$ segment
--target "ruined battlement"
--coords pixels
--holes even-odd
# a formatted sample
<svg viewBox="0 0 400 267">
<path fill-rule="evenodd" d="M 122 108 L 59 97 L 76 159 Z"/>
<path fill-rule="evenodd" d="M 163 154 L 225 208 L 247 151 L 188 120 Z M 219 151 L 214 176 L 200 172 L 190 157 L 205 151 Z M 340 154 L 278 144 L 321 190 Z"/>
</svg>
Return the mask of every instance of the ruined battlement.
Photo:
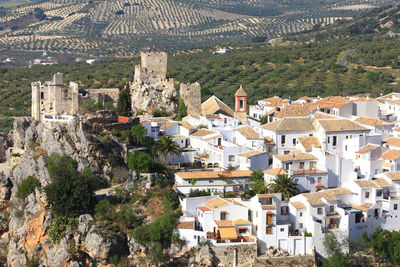
<svg viewBox="0 0 400 267">
<path fill-rule="evenodd" d="M 180 86 L 180 96 L 183 100 L 187 108 L 187 115 L 196 116 L 198 116 L 201 112 L 201 88 L 200 84 L 198 82 L 194 83 L 186 83 L 188 84 L 181 83 Z"/>
<path fill-rule="evenodd" d="M 167 69 L 167 63 L 168 57 L 167 53 L 163 52 L 155 52 L 149 53 L 141 52 L 141 68 L 145 69 L 147 73 L 156 76 L 160 79 L 162 80 L 166 79 Z M 135 69 L 136 71 L 136 66 Z"/>
</svg>

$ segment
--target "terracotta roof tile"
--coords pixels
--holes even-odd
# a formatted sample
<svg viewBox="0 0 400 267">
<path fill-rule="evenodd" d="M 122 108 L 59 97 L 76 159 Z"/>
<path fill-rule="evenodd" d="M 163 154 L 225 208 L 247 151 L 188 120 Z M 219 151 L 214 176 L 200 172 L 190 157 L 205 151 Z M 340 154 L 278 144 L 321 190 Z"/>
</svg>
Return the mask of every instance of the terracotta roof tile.
<svg viewBox="0 0 400 267">
<path fill-rule="evenodd" d="M 208 211 L 212 211 L 210 208 L 203 206 L 199 207 L 198 208 L 198 209 L 204 212 Z"/>
<path fill-rule="evenodd" d="M 291 205 L 296 209 L 305 209 L 306 207 L 302 202 L 298 201 L 296 202 L 290 202 Z"/>
<path fill-rule="evenodd" d="M 360 179 L 358 180 L 354 180 L 354 184 L 355 183 L 361 188 L 369 188 L 380 189 L 380 188 L 377 184 L 372 181 L 369 181 L 364 179 Z"/>
<path fill-rule="evenodd" d="M 381 156 L 382 159 L 393 160 L 395 160 L 400 157 L 400 150 L 392 149 L 390 150 L 389 150 L 383 154 Z"/>
<path fill-rule="evenodd" d="M 274 117 L 279 118 L 299 117 L 305 117 L 311 114 L 312 110 L 306 106 L 301 105 L 297 104 L 293 104 L 284 108 L 280 111 L 275 112 Z"/>
<path fill-rule="evenodd" d="M 241 85 L 240 88 L 236 91 L 235 96 L 247 96 L 247 94 L 243 88 L 242 87 Z"/>
<path fill-rule="evenodd" d="M 301 152 L 298 150 L 292 150 L 289 154 L 281 155 L 275 155 L 273 156 L 282 162 L 295 161 L 313 160 L 317 160 L 317 157 L 309 153 L 305 153 Z"/>
<path fill-rule="evenodd" d="M 316 130 L 313 123 L 313 119 L 309 118 L 285 118 L 274 122 L 262 125 L 262 128 L 268 130 L 276 132 L 289 132 L 293 131 L 300 132 L 308 132 Z"/>
<path fill-rule="evenodd" d="M 246 177 L 250 177 L 252 172 L 253 171 L 247 170 L 238 170 L 229 172 L 225 171 L 203 171 L 183 172 L 179 172 L 175 174 L 183 179 L 206 179 L 219 178 L 221 175 L 226 176 L 232 178 Z"/>
<path fill-rule="evenodd" d="M 362 154 L 364 153 L 368 153 L 380 147 L 379 145 L 373 144 L 368 144 L 364 146 L 359 149 L 356 153 Z"/>
<path fill-rule="evenodd" d="M 267 145 L 275 145 L 275 142 L 269 137 L 265 137 L 264 140 L 264 144 Z"/>
<path fill-rule="evenodd" d="M 198 129 L 196 127 L 185 121 L 183 122 L 182 123 L 181 121 L 180 126 L 190 131 Z"/>
<path fill-rule="evenodd" d="M 221 198 L 216 198 L 211 200 L 210 200 L 202 204 L 206 207 L 211 208 L 209 209 L 214 209 L 226 206 L 231 203 Z"/>
<path fill-rule="evenodd" d="M 220 228 L 223 227 L 232 227 L 234 226 L 231 220 L 215 220 L 216 225 Z"/>
<path fill-rule="evenodd" d="M 374 205 L 371 203 L 365 202 L 360 205 L 354 205 L 352 206 L 353 208 L 368 212 L 371 208 Z"/>
<path fill-rule="evenodd" d="M 400 181 L 400 171 L 397 171 L 393 172 L 385 172 L 385 175 L 393 181 Z"/>
<path fill-rule="evenodd" d="M 177 229 L 194 229 L 194 221 L 182 221 L 184 222 L 179 222 L 176 226 Z"/>
<path fill-rule="evenodd" d="M 233 221 L 233 224 L 236 225 L 251 225 L 252 223 L 244 219 L 237 219 Z"/>
<path fill-rule="evenodd" d="M 201 108 L 201 114 L 204 116 L 210 114 L 215 114 L 220 112 L 224 113 L 229 116 L 233 117 L 234 115 L 234 111 L 228 106 L 216 97 L 212 96 L 204 102 L 202 103 Z"/>
<path fill-rule="evenodd" d="M 393 137 L 389 138 L 383 141 L 386 143 L 393 146 L 400 147 L 400 138 L 396 138 Z"/>
<path fill-rule="evenodd" d="M 298 139 L 299 141 L 302 145 L 307 151 L 311 151 L 313 147 L 321 148 L 321 144 L 318 139 L 317 137 L 312 136 L 310 137 L 299 137 Z"/>
<path fill-rule="evenodd" d="M 267 153 L 264 151 L 249 151 L 251 152 L 247 152 L 238 154 L 236 155 L 239 156 L 249 158 L 259 155 Z"/>
<path fill-rule="evenodd" d="M 240 128 L 235 129 L 235 131 L 236 131 L 243 135 L 245 138 L 250 139 L 261 139 L 260 135 L 251 127 L 249 126 L 245 126 Z"/>
<path fill-rule="evenodd" d="M 382 178 L 377 178 L 372 181 L 374 182 L 379 186 L 384 187 L 391 186 L 391 182 L 390 184 L 386 179 Z"/>
<path fill-rule="evenodd" d="M 284 175 L 288 173 L 283 169 L 281 168 L 274 168 L 272 169 L 268 169 L 263 172 L 266 173 L 274 175 Z"/>
<path fill-rule="evenodd" d="M 205 129 L 199 129 L 199 130 L 189 135 L 192 136 L 198 137 L 202 137 L 212 134 L 216 134 L 216 132 L 214 131 L 209 130 Z"/>
<path fill-rule="evenodd" d="M 326 132 L 336 132 L 355 131 L 368 131 L 370 130 L 352 121 L 345 119 L 340 119 L 330 120 L 320 119 L 322 120 L 318 120 L 318 121 L 321 126 L 325 131 Z"/>
<path fill-rule="evenodd" d="M 275 210 L 276 208 L 276 206 L 274 205 L 261 205 L 263 211 L 264 210 Z"/>
<path fill-rule="evenodd" d="M 373 126 L 381 126 L 391 124 L 377 118 L 364 117 L 360 117 L 355 120 L 354 121 L 361 124 Z"/>
</svg>

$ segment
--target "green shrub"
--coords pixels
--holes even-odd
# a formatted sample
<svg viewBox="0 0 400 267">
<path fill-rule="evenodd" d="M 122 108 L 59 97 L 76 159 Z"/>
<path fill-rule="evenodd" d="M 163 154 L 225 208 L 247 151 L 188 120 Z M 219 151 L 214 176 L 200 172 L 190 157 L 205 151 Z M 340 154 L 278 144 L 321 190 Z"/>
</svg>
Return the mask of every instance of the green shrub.
<svg viewBox="0 0 400 267">
<path fill-rule="evenodd" d="M 135 150 L 135 151 L 129 153 L 127 157 L 128 167 L 132 170 L 136 171 L 138 174 L 141 173 L 148 173 L 152 165 L 152 159 L 150 155 L 144 152 Z"/>
<path fill-rule="evenodd" d="M 131 229 L 133 229 L 137 227 L 142 223 L 142 219 L 136 216 L 132 209 L 129 207 L 123 207 L 118 213 L 117 218 L 116 218 L 118 223 L 119 223 L 126 228 Z"/>
<path fill-rule="evenodd" d="M 96 205 L 94 209 L 96 215 L 102 219 L 107 219 L 105 220 L 111 219 L 113 218 L 113 214 L 114 212 L 113 207 L 109 200 L 105 199 L 101 199 Z"/>
<path fill-rule="evenodd" d="M 188 196 L 191 197 L 209 196 L 211 195 L 210 192 L 210 191 L 196 189 L 194 190 L 191 189 Z"/>
<path fill-rule="evenodd" d="M 171 113 L 166 111 L 162 109 L 155 109 L 153 112 L 153 117 L 167 117 L 171 115 Z"/>
<path fill-rule="evenodd" d="M 24 179 L 20 185 L 19 185 L 16 196 L 19 198 L 25 198 L 29 195 L 34 192 L 36 187 L 40 187 L 41 185 L 40 181 L 36 178 L 31 176 L 28 176 L 25 180 Z"/>
<path fill-rule="evenodd" d="M 50 226 L 48 232 L 49 236 L 54 243 L 58 243 L 65 235 L 65 233 L 70 227 L 75 228 L 77 225 L 77 219 L 66 216 L 58 216 L 60 217 L 56 217 L 51 221 Z"/>
<path fill-rule="evenodd" d="M 39 267 L 39 260 L 37 259 L 33 258 L 29 260 L 28 260 L 25 266 L 26 267 Z"/>
<path fill-rule="evenodd" d="M 47 162 L 47 166 L 52 180 L 52 182 L 44 188 L 47 198 L 49 204 L 51 204 L 53 210 L 56 215 L 67 216 L 77 216 L 88 213 L 92 213 L 94 206 L 96 202 L 94 192 L 96 188 L 98 181 L 93 172 L 89 169 L 84 169 L 82 173 L 77 172 L 77 162 L 68 156 L 66 155 L 52 154 Z"/>
</svg>

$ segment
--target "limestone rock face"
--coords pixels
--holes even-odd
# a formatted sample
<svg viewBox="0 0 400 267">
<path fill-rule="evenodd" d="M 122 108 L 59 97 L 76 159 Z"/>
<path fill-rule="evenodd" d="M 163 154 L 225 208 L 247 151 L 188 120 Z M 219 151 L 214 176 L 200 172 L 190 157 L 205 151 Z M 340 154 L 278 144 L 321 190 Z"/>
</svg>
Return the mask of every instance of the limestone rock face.
<svg viewBox="0 0 400 267">
<path fill-rule="evenodd" d="M 129 255 L 129 249 L 127 245 L 127 240 L 126 235 L 122 232 L 118 234 L 111 234 L 106 230 L 98 223 L 92 227 L 86 237 L 85 242 L 85 247 L 89 255 L 93 258 L 99 258 L 105 260 L 115 255 Z"/>
<path fill-rule="evenodd" d="M 174 86 L 174 81 L 161 81 L 157 79 L 153 79 L 149 83 L 133 82 L 130 86 L 132 102 L 132 111 L 137 113 L 138 112 L 145 114 L 152 114 L 154 110 L 158 109 L 162 109 L 173 114 L 177 112 L 177 104 L 176 102 L 177 92 Z"/>
<path fill-rule="evenodd" d="M 0 173 L 0 209 L 4 209 L 7 201 L 10 199 L 12 186 L 13 186 L 11 181 L 9 177 L 7 177 L 3 174 Z"/>
<path fill-rule="evenodd" d="M 6 149 L 11 146 L 11 142 L 9 138 L 0 134 L 0 163 L 2 163 L 6 161 Z"/>
</svg>

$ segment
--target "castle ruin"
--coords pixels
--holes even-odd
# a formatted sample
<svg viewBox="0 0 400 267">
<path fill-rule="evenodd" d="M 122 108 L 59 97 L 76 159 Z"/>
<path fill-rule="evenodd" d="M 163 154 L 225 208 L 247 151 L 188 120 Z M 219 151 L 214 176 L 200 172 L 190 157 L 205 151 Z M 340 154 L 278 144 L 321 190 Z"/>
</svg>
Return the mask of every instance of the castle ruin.
<svg viewBox="0 0 400 267">
<path fill-rule="evenodd" d="M 187 108 L 187 115 L 198 117 L 201 112 L 201 87 L 200 85 L 197 81 L 196 83 L 189 84 L 191 83 L 186 84 L 182 83 L 180 85 L 180 96 L 185 104 Z"/>
<path fill-rule="evenodd" d="M 166 79 L 168 57 L 167 53 L 163 52 L 148 53 L 142 52 L 141 55 L 141 64 L 135 66 L 134 82 L 130 83 L 130 88 L 132 100 L 132 109 L 133 113 L 151 114 L 157 109 L 167 111 L 173 115 L 176 114 L 178 106 L 177 103 L 177 92 L 175 88 L 175 83 L 174 79 Z M 188 115 L 199 115 L 201 108 L 200 84 L 196 83 L 194 84 L 185 84 L 181 85 L 180 91 L 185 104 L 188 108 Z"/>
<path fill-rule="evenodd" d="M 109 102 L 115 104 L 117 101 L 119 94 L 119 88 L 88 89 L 79 91 L 78 84 L 74 82 L 70 82 L 69 85 L 65 85 L 63 81 L 63 73 L 57 73 L 53 75 L 53 80 L 42 83 L 40 81 L 31 83 L 32 93 L 32 101 L 31 116 L 38 121 L 61 121 L 69 120 L 68 115 L 72 116 L 80 113 L 81 112 L 80 108 L 86 100 L 91 99 L 96 103 L 100 102 L 103 106 Z"/>
<path fill-rule="evenodd" d="M 42 121 L 45 115 L 51 115 L 55 116 L 63 114 L 66 115 L 76 115 L 79 110 L 79 97 L 78 84 L 71 81 L 68 86 L 63 83 L 63 73 L 56 73 L 53 77 L 53 81 L 47 81 L 42 84 L 41 82 L 34 82 L 31 84 L 32 90 L 32 109 L 31 111 L 32 117 L 39 121 Z"/>
</svg>

